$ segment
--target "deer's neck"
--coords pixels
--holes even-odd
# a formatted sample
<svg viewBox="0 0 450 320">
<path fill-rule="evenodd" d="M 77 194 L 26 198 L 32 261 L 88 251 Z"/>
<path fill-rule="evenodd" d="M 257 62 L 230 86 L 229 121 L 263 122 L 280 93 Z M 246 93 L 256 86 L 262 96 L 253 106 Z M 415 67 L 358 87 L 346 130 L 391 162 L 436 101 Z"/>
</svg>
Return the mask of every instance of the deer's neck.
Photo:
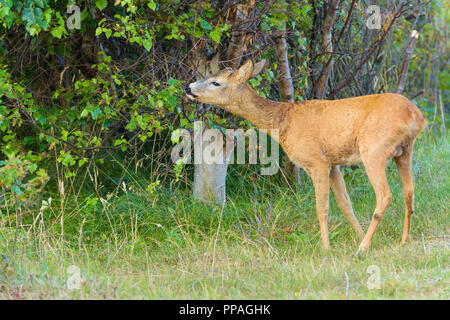
<svg viewBox="0 0 450 320">
<path fill-rule="evenodd" d="M 235 100 L 230 111 L 235 114 L 242 117 L 260 129 L 279 129 L 280 122 L 283 103 L 272 101 L 261 96 L 249 86 L 245 85 L 240 95 Z"/>
</svg>

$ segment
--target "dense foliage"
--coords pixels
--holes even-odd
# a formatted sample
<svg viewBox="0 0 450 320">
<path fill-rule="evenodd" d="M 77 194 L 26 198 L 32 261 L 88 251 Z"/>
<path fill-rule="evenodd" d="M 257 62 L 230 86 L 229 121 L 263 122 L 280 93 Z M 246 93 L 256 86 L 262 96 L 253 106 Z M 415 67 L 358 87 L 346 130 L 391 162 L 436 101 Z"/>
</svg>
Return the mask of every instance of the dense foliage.
<svg viewBox="0 0 450 320">
<path fill-rule="evenodd" d="M 170 178 L 172 172 L 179 176 L 181 168 L 173 168 L 169 160 L 171 131 L 179 127 L 190 128 L 195 119 L 204 119 L 210 126 L 223 127 L 237 124 L 241 121 L 212 106 L 201 106 L 184 100 L 183 87 L 196 76 L 195 60 L 199 55 L 212 56 L 218 52 L 223 61 L 233 32 L 243 32 L 243 58 L 265 58 L 270 61 L 268 69 L 250 83 L 262 94 L 275 100 L 279 99 L 277 65 L 274 55 L 274 36 L 285 27 L 295 100 L 314 98 L 315 84 L 331 55 L 322 51 L 320 33 L 328 7 L 328 1 L 280 1 L 118 0 L 114 1 L 100 0 L 65 1 L 47 0 L 0 0 L 0 134 L 1 140 L 0 185 L 16 204 L 33 204 L 37 194 L 43 190 L 57 190 L 62 197 L 66 192 L 62 186 L 69 185 L 78 193 L 77 180 L 88 175 L 97 193 L 97 199 L 129 178 L 121 170 L 124 166 L 147 172 L 149 192 L 163 184 L 180 180 Z M 434 1 L 411 1 L 402 5 L 386 1 L 377 1 L 382 13 L 382 29 L 373 30 L 366 27 L 367 8 L 374 1 L 341 1 L 332 30 L 334 65 L 324 97 L 334 98 L 393 91 L 397 82 L 399 69 L 410 31 L 415 28 L 420 34 L 409 70 L 405 95 L 413 99 L 438 128 L 441 121 L 439 107 L 447 104 L 449 87 L 447 27 L 449 21 L 448 2 Z M 243 2 L 250 8 L 245 24 L 235 24 L 236 6 Z M 75 5 L 80 9 L 79 29 L 77 27 L 76 10 Z"/>
</svg>

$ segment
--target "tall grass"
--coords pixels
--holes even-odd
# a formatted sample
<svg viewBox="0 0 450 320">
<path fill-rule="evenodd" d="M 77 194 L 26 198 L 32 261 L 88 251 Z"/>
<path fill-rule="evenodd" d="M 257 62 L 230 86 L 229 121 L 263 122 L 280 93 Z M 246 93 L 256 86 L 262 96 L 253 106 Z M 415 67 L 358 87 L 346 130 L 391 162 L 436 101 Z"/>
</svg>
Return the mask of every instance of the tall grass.
<svg viewBox="0 0 450 320">
<path fill-rule="evenodd" d="M 282 176 L 263 178 L 256 175 L 254 166 L 231 166 L 227 179 L 228 197 L 226 206 L 221 207 L 195 202 L 190 196 L 188 175 L 176 184 L 168 179 L 166 183 L 148 188 L 149 183 L 157 178 L 156 170 L 148 170 L 152 175 L 145 174 L 146 168 L 121 166 L 119 171 L 95 172 L 106 168 L 93 167 L 71 185 L 55 185 L 39 204 L 39 208 L 23 212 L 23 220 L 18 229 L 17 244 L 14 239 L 18 219 L 16 211 L 4 207 L 0 215 L 0 298 L 170 298 L 230 299 L 247 298 L 299 299 L 310 298 L 370 298 L 449 298 L 448 238 L 449 230 L 449 136 L 442 137 L 424 133 L 417 141 L 414 162 L 414 172 L 416 191 L 416 212 L 413 218 L 410 243 L 403 247 L 399 246 L 403 225 L 404 211 L 400 180 L 394 164 L 388 166 L 388 178 L 393 194 L 393 201 L 376 233 L 368 255 L 361 260 L 353 256 L 360 242 L 331 195 L 329 220 L 331 251 L 325 254 L 320 248 L 320 233 L 314 206 L 314 190 L 307 176 L 299 188 L 285 182 Z M 375 197 L 363 168 L 343 170 L 356 215 L 364 229 L 369 225 L 375 203 Z M 67 282 L 73 275 L 72 265 L 81 273 L 80 289 L 71 289 Z M 380 273 L 379 288 L 370 287 L 373 267 Z M 110 167 L 121 163 L 118 158 Z M 100 182 L 96 176 L 106 177 Z"/>
</svg>

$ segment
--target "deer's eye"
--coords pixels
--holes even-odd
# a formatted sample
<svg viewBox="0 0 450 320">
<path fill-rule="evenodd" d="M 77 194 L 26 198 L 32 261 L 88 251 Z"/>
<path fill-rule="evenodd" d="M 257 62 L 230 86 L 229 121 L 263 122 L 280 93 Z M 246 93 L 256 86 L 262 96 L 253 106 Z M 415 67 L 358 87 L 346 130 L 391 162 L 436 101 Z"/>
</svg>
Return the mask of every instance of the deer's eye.
<svg viewBox="0 0 450 320">
<path fill-rule="evenodd" d="M 217 82 L 211 82 L 211 84 L 217 87 L 221 85 Z"/>
</svg>

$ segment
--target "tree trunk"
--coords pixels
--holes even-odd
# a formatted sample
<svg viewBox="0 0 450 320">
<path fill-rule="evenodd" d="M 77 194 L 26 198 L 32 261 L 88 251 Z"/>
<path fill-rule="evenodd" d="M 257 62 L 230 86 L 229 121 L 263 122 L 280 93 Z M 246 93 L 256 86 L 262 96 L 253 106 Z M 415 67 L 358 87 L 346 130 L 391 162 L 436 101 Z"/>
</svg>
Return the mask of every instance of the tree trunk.
<svg viewBox="0 0 450 320">
<path fill-rule="evenodd" d="M 226 175 L 229 162 L 234 146 L 234 140 L 228 139 L 227 140 L 226 148 L 223 148 L 223 142 L 224 140 L 222 134 L 218 135 L 214 141 L 205 141 L 205 129 L 202 125 L 194 129 L 194 135 L 195 153 L 194 157 L 200 157 L 199 159 L 195 159 L 194 162 L 201 162 L 199 163 L 195 163 L 194 167 L 193 198 L 205 202 L 214 202 L 219 205 L 222 205 L 226 199 Z M 218 162 L 208 163 L 205 160 L 204 151 L 206 147 L 205 142 L 209 142 L 208 149 L 221 150 L 223 151 Z"/>
<path fill-rule="evenodd" d="M 194 124 L 194 157 L 196 157 L 194 167 L 193 198 L 205 202 L 214 202 L 222 205 L 226 198 L 226 175 L 228 164 L 226 157 L 222 158 L 222 162 L 218 163 L 205 163 L 203 155 L 203 150 L 204 144 L 203 137 L 205 129 L 203 125 L 197 128 Z M 207 77 L 219 70 L 219 54 L 217 53 L 211 61 L 207 61 L 206 56 L 201 54 L 197 54 L 194 61 L 191 62 L 198 72 L 195 79 L 199 80 L 204 77 Z M 215 150 L 223 147 L 223 139 L 217 139 L 209 143 L 213 144 L 210 147 Z"/>
<path fill-rule="evenodd" d="M 194 199 L 206 202 L 214 202 L 219 205 L 226 201 L 226 175 L 228 163 L 223 164 L 196 164 L 194 168 L 193 197 Z"/>
<path fill-rule="evenodd" d="M 334 22 L 337 10 L 340 0 L 330 0 L 329 2 L 323 27 L 322 28 L 322 39 L 321 44 L 322 50 L 325 55 L 328 53 L 331 55 L 328 61 L 324 66 L 321 75 L 317 81 L 315 95 L 317 99 L 323 99 L 326 90 L 327 84 L 334 62 L 333 56 L 331 53 L 333 52 L 332 37 L 332 29 Z"/>
<path fill-rule="evenodd" d="M 442 99 L 442 93 L 443 92 L 439 91 L 439 101 L 441 117 L 441 131 L 444 136 L 446 133 L 445 117 L 445 113 L 444 106 Z"/>
<path fill-rule="evenodd" d="M 415 47 L 416 41 L 419 37 L 419 33 L 415 30 L 413 30 L 410 35 L 408 45 L 406 49 L 404 58 L 401 66 L 399 78 L 396 90 L 396 94 L 397 93 L 401 94 L 404 90 L 406 84 L 407 74 L 412 56 Z"/>
<path fill-rule="evenodd" d="M 243 47 L 245 43 L 245 38 L 246 36 L 243 30 L 244 25 L 250 11 L 250 7 L 254 5 L 254 0 L 252 0 L 245 4 L 236 4 L 235 9 L 234 7 L 235 12 L 232 29 L 232 34 L 229 45 L 227 49 L 227 57 L 226 66 L 235 69 L 239 66 L 241 59 L 243 51 Z"/>
<path fill-rule="evenodd" d="M 286 40 L 286 28 L 280 32 L 276 34 L 275 42 L 276 42 L 275 52 L 278 63 L 279 83 L 279 88 L 281 100 L 287 102 L 294 102 L 294 90 L 290 70 L 288 56 L 288 46 Z"/>
<path fill-rule="evenodd" d="M 226 199 L 226 177 L 229 160 L 229 158 L 234 147 L 234 140 L 227 138 L 227 147 L 224 151 L 221 163 L 208 164 L 204 162 L 195 165 L 194 170 L 193 197 L 201 201 L 208 202 L 214 201 L 218 204 L 223 204 Z M 232 30 L 232 34 L 229 45 L 227 49 L 227 56 L 226 65 L 231 68 L 235 69 L 239 66 L 243 52 L 243 48 L 246 36 L 243 30 L 250 9 L 254 4 L 254 0 L 252 0 L 245 4 L 237 4 L 234 9 L 235 11 Z M 209 64 L 200 62 L 200 66 L 204 66 L 204 76 L 208 76 L 220 69 L 219 56 L 218 53 Z M 223 148 L 223 139 L 218 139 L 211 143 L 215 144 L 215 148 Z"/>
<path fill-rule="evenodd" d="M 286 39 L 286 28 L 285 25 L 283 30 L 275 34 L 275 53 L 278 63 L 279 85 L 279 89 L 281 101 L 290 102 L 294 102 L 294 90 L 290 71 L 290 67 L 288 57 L 288 47 Z M 283 172 L 287 178 L 296 181 L 300 186 L 300 172 L 299 168 L 294 165 L 288 158 L 286 154 L 284 154 L 283 159 Z"/>
</svg>

